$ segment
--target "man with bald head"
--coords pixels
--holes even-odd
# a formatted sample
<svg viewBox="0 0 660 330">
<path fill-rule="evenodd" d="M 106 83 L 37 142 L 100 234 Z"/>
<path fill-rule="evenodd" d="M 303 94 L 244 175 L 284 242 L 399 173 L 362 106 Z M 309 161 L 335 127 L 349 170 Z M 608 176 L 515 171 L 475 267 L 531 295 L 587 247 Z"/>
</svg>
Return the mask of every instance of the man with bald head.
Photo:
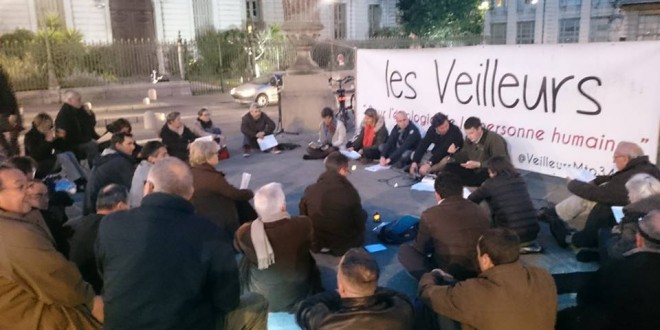
<svg viewBox="0 0 660 330">
<path fill-rule="evenodd" d="M 572 180 L 568 182 L 568 189 L 573 195 L 553 207 L 542 209 L 539 215 L 540 220 L 548 222 L 552 233 L 560 246 L 566 247 L 571 243 L 579 247 L 597 247 L 597 233 L 600 228 L 612 227 L 615 223 L 611 210 L 611 206 L 626 206 L 629 202 L 625 184 L 634 174 L 646 173 L 660 179 L 660 171 L 643 153 L 642 149 L 633 142 L 621 141 L 614 150 L 613 160 L 617 171 L 611 175 L 598 176 L 590 182 L 585 182 L 578 180 Z M 580 223 L 579 216 L 584 213 L 588 213 L 586 223 Z M 574 234 L 572 233 L 575 229 L 580 230 Z"/>
<path fill-rule="evenodd" d="M 110 329 L 220 329 L 227 328 L 266 329 L 267 303 L 263 297 L 255 294 L 239 297 L 238 271 L 231 243 L 221 229 L 206 219 L 195 215 L 195 210 L 189 201 L 193 194 L 193 177 L 188 165 L 176 158 L 171 157 L 162 160 L 154 165 L 149 172 L 145 186 L 145 195 L 140 207 L 107 215 L 100 223 L 96 248 L 96 254 L 104 284 L 103 298 L 105 303 L 106 322 L 103 328 Z"/>
<path fill-rule="evenodd" d="M 65 91 L 63 99 L 63 104 L 55 119 L 55 126 L 57 135 L 63 141 L 61 145 L 64 151 L 72 151 L 80 159 L 86 158 L 91 169 L 92 163 L 98 154 L 98 146 L 96 141 L 99 137 L 95 130 L 96 121 L 95 114 L 83 104 L 81 94 L 73 90 Z"/>
</svg>

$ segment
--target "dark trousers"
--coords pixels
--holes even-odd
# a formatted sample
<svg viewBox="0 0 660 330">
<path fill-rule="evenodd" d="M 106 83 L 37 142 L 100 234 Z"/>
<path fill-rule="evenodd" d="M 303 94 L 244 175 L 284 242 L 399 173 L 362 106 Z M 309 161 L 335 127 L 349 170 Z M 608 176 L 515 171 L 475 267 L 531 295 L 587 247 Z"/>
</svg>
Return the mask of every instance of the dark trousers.
<svg viewBox="0 0 660 330">
<path fill-rule="evenodd" d="M 598 247 L 598 233 L 600 229 L 606 228 L 610 228 L 616 224 L 610 206 L 602 203 L 596 203 L 588 215 L 584 229 L 573 234 L 570 242 L 577 247 Z"/>
<path fill-rule="evenodd" d="M 557 274 L 551 274 L 554 280 L 557 288 L 557 294 L 576 293 L 589 281 L 591 280 L 595 273 L 595 271 L 591 271 L 587 272 L 577 272 Z"/>
<path fill-rule="evenodd" d="M 409 244 L 403 244 L 399 246 L 398 258 L 401 264 L 411 276 L 415 278 L 418 281 L 424 273 L 428 272 L 435 268 L 435 263 L 433 259 L 421 253 L 414 248 Z"/>
<path fill-rule="evenodd" d="M 445 167 L 443 171 L 444 172 L 452 173 L 458 176 L 461 180 L 463 186 L 474 187 L 480 186 L 483 182 L 489 178 L 487 170 L 482 168 L 480 169 L 467 169 L 462 167 L 460 163 L 448 163 Z"/>
<path fill-rule="evenodd" d="M 355 148 L 355 151 L 358 151 L 363 150 L 362 155 L 363 158 L 375 160 L 380 159 L 381 153 L 380 149 L 379 151 L 379 146 L 371 146 L 369 147 L 363 147 L 360 149 Z M 348 148 L 354 148 L 354 146 L 352 142 L 348 142 L 346 146 Z"/>
<path fill-rule="evenodd" d="M 334 151 L 340 150 L 337 148 L 332 146 L 328 146 L 326 149 L 314 148 L 308 147 L 307 150 L 308 159 L 325 159 L 328 155 Z"/>
</svg>

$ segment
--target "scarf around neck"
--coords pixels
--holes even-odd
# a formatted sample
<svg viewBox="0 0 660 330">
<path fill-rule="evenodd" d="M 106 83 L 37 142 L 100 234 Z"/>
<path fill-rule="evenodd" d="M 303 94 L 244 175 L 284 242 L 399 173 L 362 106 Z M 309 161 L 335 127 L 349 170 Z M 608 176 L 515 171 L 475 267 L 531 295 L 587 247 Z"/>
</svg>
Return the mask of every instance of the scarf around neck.
<svg viewBox="0 0 660 330">
<path fill-rule="evenodd" d="M 364 129 L 363 146 L 364 147 L 370 147 L 373 145 L 375 137 L 375 126 L 365 125 Z"/>
<path fill-rule="evenodd" d="M 251 237 L 257 260 L 257 265 L 259 270 L 263 270 L 269 268 L 269 266 L 275 263 L 275 257 L 274 252 L 265 231 L 264 224 L 280 220 L 286 218 L 290 218 L 290 215 L 285 211 L 283 212 L 278 212 L 267 215 L 262 215 L 251 223 Z"/>
<path fill-rule="evenodd" d="M 213 129 L 213 125 L 212 120 L 207 121 L 209 122 L 204 122 L 204 121 L 198 118 L 197 120 L 198 120 L 203 130 L 210 133 L 212 130 Z"/>
</svg>

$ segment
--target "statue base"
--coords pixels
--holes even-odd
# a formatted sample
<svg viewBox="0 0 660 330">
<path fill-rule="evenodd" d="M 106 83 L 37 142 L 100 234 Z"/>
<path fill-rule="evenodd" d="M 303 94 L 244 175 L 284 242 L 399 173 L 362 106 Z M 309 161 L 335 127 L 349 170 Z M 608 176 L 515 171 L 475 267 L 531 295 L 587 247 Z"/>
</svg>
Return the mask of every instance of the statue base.
<svg viewBox="0 0 660 330">
<path fill-rule="evenodd" d="M 320 113 L 324 107 L 336 108 L 336 101 L 333 92 L 328 86 L 329 73 L 315 73 L 317 74 L 299 75 L 287 75 L 284 79 L 284 86 L 281 99 L 283 127 L 286 131 L 297 132 L 317 132 L 322 119 Z"/>
</svg>

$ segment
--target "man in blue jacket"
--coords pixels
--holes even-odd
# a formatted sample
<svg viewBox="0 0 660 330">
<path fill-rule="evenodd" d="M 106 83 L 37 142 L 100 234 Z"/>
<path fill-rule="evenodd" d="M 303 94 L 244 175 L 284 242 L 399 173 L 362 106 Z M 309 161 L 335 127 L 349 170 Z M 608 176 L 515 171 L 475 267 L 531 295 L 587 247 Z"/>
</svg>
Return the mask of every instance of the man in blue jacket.
<svg viewBox="0 0 660 330">
<path fill-rule="evenodd" d="M 402 111 L 397 111 L 394 115 L 397 125 L 393 127 L 386 142 L 382 145 L 380 161 L 380 165 L 383 166 L 391 165 L 398 168 L 401 168 L 409 163 L 413 152 L 414 152 L 421 139 L 421 135 L 416 125 L 411 123 L 406 112 Z"/>
</svg>

